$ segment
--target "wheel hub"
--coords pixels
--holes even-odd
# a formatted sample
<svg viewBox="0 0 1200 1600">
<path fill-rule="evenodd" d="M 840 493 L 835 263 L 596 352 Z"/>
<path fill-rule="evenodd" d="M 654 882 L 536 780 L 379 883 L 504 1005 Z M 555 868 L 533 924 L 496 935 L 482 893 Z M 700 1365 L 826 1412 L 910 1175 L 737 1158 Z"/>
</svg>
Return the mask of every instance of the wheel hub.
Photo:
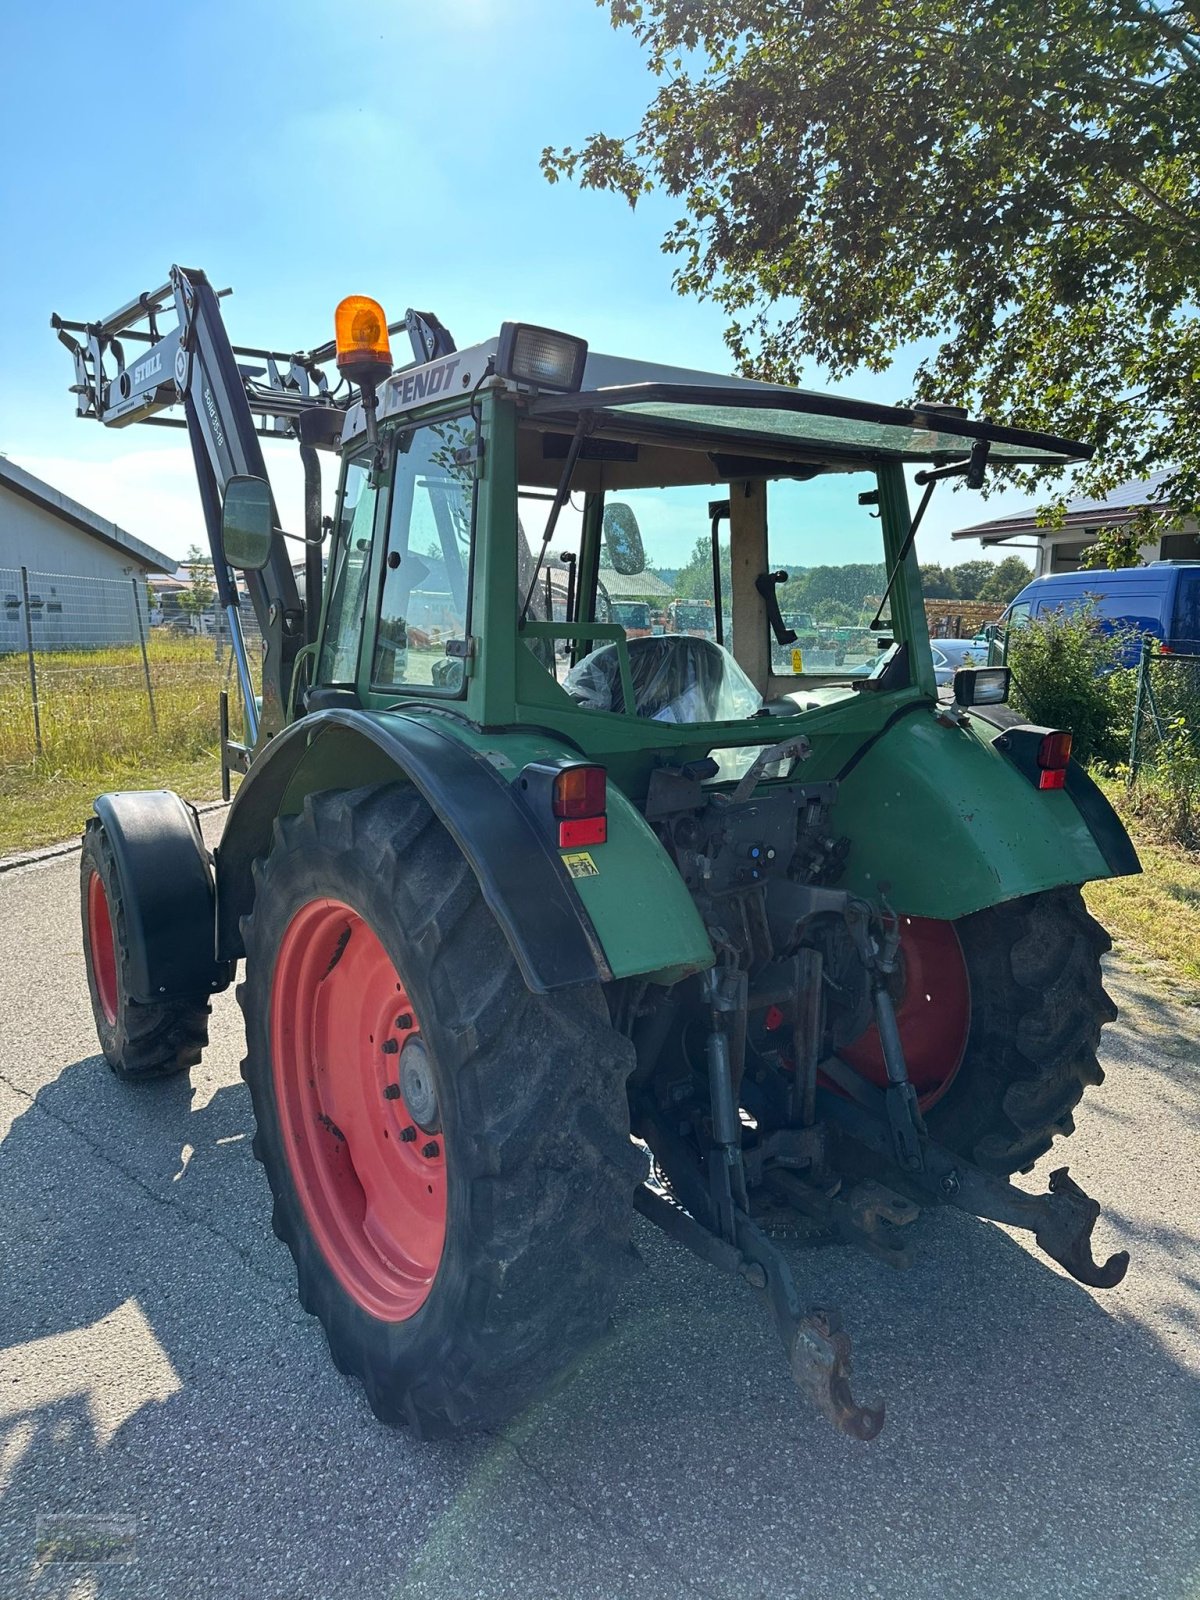
<svg viewBox="0 0 1200 1600">
<path fill-rule="evenodd" d="M 441 1130 L 440 1112 L 428 1052 L 420 1036 L 410 1036 L 403 1047 L 400 1058 L 400 1084 L 401 1096 L 416 1125 L 426 1132 L 435 1133 Z"/>
</svg>

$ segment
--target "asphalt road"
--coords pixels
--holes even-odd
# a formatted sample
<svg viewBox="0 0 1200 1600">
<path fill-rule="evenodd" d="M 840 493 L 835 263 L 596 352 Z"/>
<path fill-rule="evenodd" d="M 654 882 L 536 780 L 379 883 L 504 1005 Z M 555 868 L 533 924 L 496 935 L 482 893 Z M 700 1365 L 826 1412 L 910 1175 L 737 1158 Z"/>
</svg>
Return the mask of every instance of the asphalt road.
<svg viewBox="0 0 1200 1600">
<path fill-rule="evenodd" d="M 921 1219 L 917 1264 L 902 1275 L 840 1248 L 796 1257 L 813 1304 L 839 1305 L 855 1339 L 859 1395 L 886 1395 L 889 1425 L 873 1445 L 850 1443 L 807 1409 L 789 1381 L 775 1336 L 751 1294 L 637 1225 L 645 1267 L 625 1295 L 614 1333 L 554 1395 L 498 1438 L 427 1446 L 376 1425 L 355 1385 L 332 1369 L 319 1327 L 296 1304 L 290 1258 L 270 1233 L 266 1184 L 250 1153 L 250 1105 L 238 1075 L 241 1021 L 231 995 L 219 997 L 209 1053 L 192 1080 L 131 1089 L 117 1083 L 94 1051 L 78 930 L 76 856 L 0 875 L 0 1595 L 325 1600 L 698 1596 L 718 1600 L 1088 1597 L 1197 1600 L 1200 1581 L 1200 1068 L 1196 1016 L 1175 1009 L 1127 966 L 1110 974 L 1123 1016 L 1107 1035 L 1105 1086 L 1091 1094 L 1068 1147 L 1074 1175 L 1105 1204 L 1096 1253 L 1127 1245 L 1134 1260 L 1124 1285 L 1105 1295 L 1087 1292 L 1004 1230 L 951 1212 Z M 79 1549 L 79 1530 L 100 1529 L 101 1553 L 133 1558 L 88 1567 L 48 1558 Z"/>
</svg>

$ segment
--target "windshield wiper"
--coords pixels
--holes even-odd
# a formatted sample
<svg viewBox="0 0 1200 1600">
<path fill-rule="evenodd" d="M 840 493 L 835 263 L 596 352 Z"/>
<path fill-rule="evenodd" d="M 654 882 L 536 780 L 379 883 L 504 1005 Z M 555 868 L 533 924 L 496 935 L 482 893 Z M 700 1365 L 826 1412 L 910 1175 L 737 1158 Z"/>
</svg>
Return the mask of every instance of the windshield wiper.
<svg viewBox="0 0 1200 1600">
<path fill-rule="evenodd" d="M 571 480 L 591 417 L 591 413 L 582 413 L 572 437 L 558 485 L 548 516 L 541 548 L 534 566 L 533 575 L 518 618 L 518 629 L 523 627 L 538 582 L 538 578 L 561 511 L 569 497 Z"/>
</svg>

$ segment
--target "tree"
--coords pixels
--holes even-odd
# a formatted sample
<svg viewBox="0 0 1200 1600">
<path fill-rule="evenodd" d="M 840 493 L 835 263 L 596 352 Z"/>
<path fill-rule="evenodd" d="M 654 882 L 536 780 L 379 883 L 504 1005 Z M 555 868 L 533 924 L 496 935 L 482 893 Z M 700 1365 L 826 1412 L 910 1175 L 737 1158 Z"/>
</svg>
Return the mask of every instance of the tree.
<svg viewBox="0 0 1200 1600">
<path fill-rule="evenodd" d="M 980 597 L 982 589 L 995 570 L 994 563 L 978 558 L 962 562 L 948 571 L 948 576 L 952 579 L 954 586 L 953 593 L 955 598 L 963 600 L 974 600 Z"/>
<path fill-rule="evenodd" d="M 191 545 L 188 550 L 184 565 L 189 573 L 189 585 L 179 596 L 179 606 L 191 615 L 197 616 L 211 609 L 216 597 L 213 562 L 210 557 L 205 555 L 197 545 Z"/>
<path fill-rule="evenodd" d="M 688 563 L 678 571 L 674 583 L 674 591 L 677 598 L 713 600 L 713 579 L 711 541 L 708 536 L 700 535 L 696 540 Z M 727 546 L 722 545 L 719 550 L 722 592 L 725 606 L 728 610 L 732 582 L 731 555 Z"/>
<path fill-rule="evenodd" d="M 995 602 L 1007 605 L 1033 577 L 1032 569 L 1020 558 L 1014 555 L 1005 558 L 991 567 L 990 573 L 978 591 L 978 598 L 983 601 Z"/>
<path fill-rule="evenodd" d="M 1095 496 L 1160 467 L 1171 469 L 1155 500 L 1193 514 L 1200 503 L 1200 12 L 1194 0 L 790 0 L 598 0 L 642 45 L 659 86 L 633 136 L 591 135 L 580 148 L 544 151 L 543 171 L 623 195 L 632 205 L 657 186 L 681 204 L 663 247 L 677 259 L 676 288 L 713 300 L 728 314 L 727 342 L 744 372 L 791 383 L 810 359 L 836 378 L 860 364 L 881 372 L 911 340 L 937 341 L 916 375 L 916 398 L 962 403 L 986 415 L 1097 443 L 1097 459 L 1077 473 L 1077 486 Z M 1044 468 L 1009 474 L 1030 491 L 1054 479 Z"/>
<path fill-rule="evenodd" d="M 926 598 L 934 599 L 955 597 L 957 593 L 952 569 L 948 569 L 938 564 L 922 564 L 920 568 L 923 592 Z"/>
</svg>

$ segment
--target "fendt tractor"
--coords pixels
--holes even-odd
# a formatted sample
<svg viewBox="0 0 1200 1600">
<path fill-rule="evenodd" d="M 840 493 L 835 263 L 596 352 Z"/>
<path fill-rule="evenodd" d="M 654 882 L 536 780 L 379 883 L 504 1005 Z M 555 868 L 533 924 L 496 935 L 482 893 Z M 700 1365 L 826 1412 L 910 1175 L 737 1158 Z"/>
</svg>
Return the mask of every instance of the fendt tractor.
<svg viewBox="0 0 1200 1600">
<path fill-rule="evenodd" d="M 174 267 L 167 283 L 96 323 L 53 322 L 74 357 L 78 414 L 118 428 L 138 421 L 187 427 L 242 704 L 222 703 L 221 776 L 238 779 L 218 848 L 209 852 L 192 807 L 167 791 L 103 794 L 83 836 L 81 898 L 88 982 L 102 1051 L 119 1077 L 140 1081 L 188 1071 L 207 1043 L 210 1000 L 241 968 L 247 1079 L 278 1232 L 295 1259 L 300 1298 L 380 1418 L 433 1436 L 502 1425 L 609 1331 L 615 1298 L 631 1265 L 634 1211 L 762 1297 L 800 1389 L 847 1435 L 873 1438 L 884 1412 L 853 1397 L 849 1339 L 835 1311 L 807 1305 L 794 1276 L 799 1244 L 850 1243 L 897 1267 L 909 1261 L 921 1211 L 946 1205 L 1032 1233 L 1044 1254 L 1093 1289 L 1118 1284 L 1129 1256 L 1092 1257 L 1097 1206 L 1060 1166 L 1040 1195 L 1010 1183 L 1071 1130 L 1113 1007 L 1101 984 L 1107 937 L 1083 908 L 1082 883 L 1140 870 L 1124 828 L 1070 751 L 1070 731 L 1029 725 L 1007 707 L 1008 668 L 959 670 L 951 698 L 937 694 L 913 540 L 932 492 L 947 478 L 980 488 L 989 470 L 1086 459 L 1086 444 L 972 419 L 949 405 L 904 409 L 591 353 L 582 338 L 519 322 L 464 350 L 429 312 L 390 326 L 376 301 L 352 295 L 336 309 L 334 342 L 301 354 L 232 346 L 206 274 Z M 259 437 L 298 440 L 305 482 L 303 523 L 283 529 Z M 665 615 L 704 612 L 706 626 L 626 633 L 597 595 L 639 595 Z M 322 458 L 339 462 L 335 515 L 322 516 Z M 394 369 L 388 337 L 403 329 L 414 358 Z M 261 640 L 252 660 L 241 608 L 249 602 Z M 800 607 L 813 624 L 800 639 L 784 619 Z M 923 490 L 912 516 L 906 472 Z"/>
</svg>

